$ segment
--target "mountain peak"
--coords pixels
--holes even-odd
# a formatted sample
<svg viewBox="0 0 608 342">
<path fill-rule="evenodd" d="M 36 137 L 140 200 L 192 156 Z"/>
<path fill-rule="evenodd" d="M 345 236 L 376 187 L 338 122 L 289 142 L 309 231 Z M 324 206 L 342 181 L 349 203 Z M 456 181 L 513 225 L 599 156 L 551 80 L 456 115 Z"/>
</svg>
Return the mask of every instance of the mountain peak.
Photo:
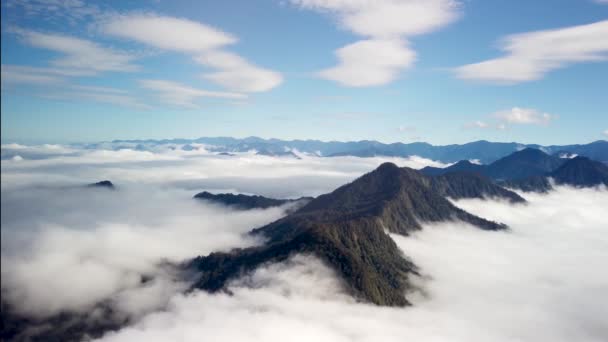
<svg viewBox="0 0 608 342">
<path fill-rule="evenodd" d="M 608 186 L 608 166 L 600 162 L 592 160 L 586 157 L 578 156 L 568 160 L 560 167 L 550 174 L 550 175 L 557 184 L 565 184 L 580 187 L 596 186 L 597 185 L 603 184 Z"/>
<path fill-rule="evenodd" d="M 115 187 L 113 183 L 111 181 L 107 180 L 103 180 L 98 182 L 89 184 L 86 186 L 91 187 L 95 187 L 111 189 L 115 189 Z"/>
<path fill-rule="evenodd" d="M 190 265 L 201 273 L 195 287 L 218 292 L 231 278 L 252 270 L 263 263 L 281 261 L 296 253 L 314 254 L 337 271 L 352 294 L 357 298 L 380 305 L 399 306 L 410 304 L 404 296 L 405 291 L 412 288 L 409 278 L 409 274 L 417 274 L 417 267 L 403 255 L 386 231 L 406 235 L 414 230 L 421 229 L 421 223 L 460 220 L 481 228 L 491 230 L 505 229 L 504 225 L 482 219 L 456 207 L 434 188 L 430 179 L 413 169 L 397 167 L 394 163 L 384 163 L 375 170 L 329 193 L 318 197 L 299 210 L 279 220 L 251 232 L 265 236 L 267 243 L 262 246 L 236 250 L 226 253 L 214 253 L 208 256 L 195 258 Z"/>
</svg>

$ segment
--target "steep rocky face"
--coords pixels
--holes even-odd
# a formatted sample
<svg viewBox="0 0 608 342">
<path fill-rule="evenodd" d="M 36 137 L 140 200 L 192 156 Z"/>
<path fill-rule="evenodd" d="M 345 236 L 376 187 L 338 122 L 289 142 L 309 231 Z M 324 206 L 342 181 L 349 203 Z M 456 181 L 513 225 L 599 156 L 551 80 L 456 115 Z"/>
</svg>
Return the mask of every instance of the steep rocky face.
<svg viewBox="0 0 608 342">
<path fill-rule="evenodd" d="M 492 198 L 505 199 L 512 203 L 526 203 L 525 199 L 515 193 L 495 184 L 488 178 L 479 174 L 466 172 L 455 172 L 433 177 L 432 182 L 432 186 L 434 190 L 443 195 L 454 199 L 469 198 Z"/>
<path fill-rule="evenodd" d="M 401 169 L 390 163 L 385 163 L 374 171 L 330 193 L 316 198 L 296 212 L 268 225 L 251 232 L 268 238 L 264 246 L 234 250 L 228 253 L 214 253 L 206 257 L 197 257 L 189 265 L 200 272 L 200 276 L 194 287 L 216 292 L 223 288 L 229 280 L 264 263 L 281 261 L 296 253 L 314 254 L 336 270 L 341 275 L 345 285 L 356 298 L 380 305 L 400 306 L 409 304 L 404 294 L 413 288 L 409 276 L 417 273 L 416 266 L 403 255 L 386 231 L 406 235 L 413 231 L 421 228 L 421 222 L 434 222 L 456 220 L 467 222 L 482 229 L 497 230 L 506 228 L 506 226 L 477 217 L 454 206 L 433 188 L 431 179 L 414 170 L 406 168 Z"/>
<path fill-rule="evenodd" d="M 600 162 L 591 160 L 585 157 L 575 157 L 567 161 L 559 168 L 550 174 L 556 184 L 572 185 L 578 187 L 589 187 L 603 184 L 608 186 L 608 166 Z"/>
<path fill-rule="evenodd" d="M 206 191 L 194 195 L 194 199 L 204 200 L 225 205 L 230 206 L 236 209 L 246 210 L 253 209 L 264 209 L 272 207 L 279 206 L 289 203 L 293 203 L 298 202 L 303 205 L 309 202 L 312 198 L 310 197 L 305 197 L 297 199 L 275 199 L 257 195 L 229 194 L 231 193 L 217 194 L 213 194 Z"/>
</svg>

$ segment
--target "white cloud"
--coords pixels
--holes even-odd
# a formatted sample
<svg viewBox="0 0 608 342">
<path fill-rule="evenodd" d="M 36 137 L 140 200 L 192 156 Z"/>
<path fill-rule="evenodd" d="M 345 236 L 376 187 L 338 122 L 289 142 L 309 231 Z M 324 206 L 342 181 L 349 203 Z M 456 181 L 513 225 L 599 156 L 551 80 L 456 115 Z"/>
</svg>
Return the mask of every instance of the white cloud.
<svg viewBox="0 0 608 342">
<path fill-rule="evenodd" d="M 78 188 L 64 189 L 55 187 L 29 188 L 26 194 L 17 191 L 3 191 L 3 210 L 11 210 L 10 214 L 3 216 L 2 277 L 3 301 L 9 296 L 9 303 L 17 305 L 20 312 L 40 317 L 52 315 L 62 311 L 86 313 L 103 300 L 114 299 L 127 314 L 134 314 L 162 305 L 167 298 L 152 297 L 147 299 L 148 305 L 138 303 L 140 292 L 148 287 L 141 283 L 141 277 L 147 275 L 159 275 L 154 293 L 165 291 L 170 296 L 182 286 L 171 281 L 171 275 L 163 273 L 162 262 L 180 262 L 195 255 L 258 243 L 255 239 L 242 235 L 253 227 L 279 218 L 283 213 L 282 208 L 237 212 L 193 200 L 190 192 L 126 186 L 117 191 Z M 39 214 L 33 217 L 26 213 L 33 211 Z M 68 214 L 77 208 L 78 214 Z M 166 214 L 157 216 L 160 210 Z"/>
<path fill-rule="evenodd" d="M 596 3 L 601 4 L 608 4 L 608 0 L 592 0 Z"/>
<path fill-rule="evenodd" d="M 141 80 L 140 85 L 145 88 L 158 92 L 161 100 L 166 103 L 177 106 L 187 108 L 197 108 L 195 101 L 202 97 L 233 99 L 243 99 L 247 98 L 247 95 L 239 93 L 210 91 L 194 88 L 175 82 L 163 80 Z"/>
<path fill-rule="evenodd" d="M 387 84 L 398 78 L 401 71 L 413 65 L 416 54 L 409 46 L 407 38 L 412 36 L 431 32 L 454 21 L 458 16 L 458 2 L 451 0 L 393 0 L 371 1 L 364 0 L 356 1 L 328 0 L 291 0 L 294 4 L 303 8 L 332 14 L 336 19 L 341 27 L 367 39 L 365 39 L 340 48 L 336 52 L 339 62 L 337 66 L 318 72 L 320 77 L 338 82 L 343 85 L 357 87 Z"/>
<path fill-rule="evenodd" d="M 541 79 L 549 72 L 575 63 L 605 61 L 608 57 L 608 19 L 590 24 L 549 30 L 530 32 L 508 36 L 501 41 L 501 49 L 506 52 L 505 56 L 459 67 L 454 70 L 459 78 L 509 84 Z"/>
<path fill-rule="evenodd" d="M 40 97 L 51 99 L 66 101 L 89 101 L 114 105 L 140 110 L 147 109 L 151 109 L 152 107 L 138 99 L 123 92 L 122 90 L 102 87 L 73 86 L 64 91 L 51 91 L 40 95 Z"/>
<path fill-rule="evenodd" d="M 73 37 L 59 34 L 45 33 L 15 28 L 11 30 L 18 35 L 24 42 L 32 46 L 57 52 L 65 56 L 51 60 L 51 65 L 58 68 L 71 69 L 75 69 L 74 73 L 83 72 L 120 71 L 134 71 L 139 68 L 131 63 L 136 57 L 132 55 L 124 52 L 103 47 L 98 44 L 88 40 Z"/>
<path fill-rule="evenodd" d="M 465 124 L 465 128 L 477 128 L 484 129 L 489 127 L 489 126 L 486 122 L 478 120 L 473 122 Z"/>
<path fill-rule="evenodd" d="M 89 70 L 34 67 L 15 65 L 2 65 L 2 90 L 9 86 L 25 84 L 44 87 L 43 91 L 37 91 L 32 95 L 43 98 L 66 101 L 88 101 L 111 104 L 136 109 L 147 109 L 152 108 L 135 97 L 132 96 L 125 90 L 107 87 L 92 86 L 72 84 L 68 84 L 68 77 L 85 76 L 90 76 L 96 73 Z"/>
<path fill-rule="evenodd" d="M 9 144 L 2 144 L 2 188 L 18 187 L 31 182 L 38 183 L 43 182 L 72 184 L 76 182 L 85 183 L 93 179 L 109 179 L 118 183 L 143 183 L 151 186 L 176 184 L 193 189 L 209 188 L 261 194 L 279 198 L 294 198 L 324 193 L 354 179 L 364 173 L 372 170 L 383 162 L 389 161 L 399 165 L 419 169 L 426 166 L 445 167 L 445 164 L 416 156 L 406 158 L 390 157 L 373 157 L 369 158 L 343 157 L 324 158 L 313 156 L 300 155 L 300 159 L 255 155 L 255 152 L 237 153 L 235 157 L 218 156 L 202 148 L 184 152 L 179 144 L 150 144 L 105 143 L 92 149 L 54 145 L 29 146 Z M 12 165 L 3 161 L 15 155 L 25 157 L 24 163 Z M 38 172 L 47 172 L 42 180 Z"/>
<path fill-rule="evenodd" d="M 237 39 L 229 34 L 204 24 L 186 19 L 177 18 L 147 14 L 133 14 L 129 15 L 120 15 L 112 16 L 100 22 L 100 27 L 101 31 L 106 34 L 133 40 L 161 49 L 194 53 L 216 48 L 235 43 Z"/>
<path fill-rule="evenodd" d="M 402 125 L 398 127 L 399 132 L 401 132 L 412 133 L 416 131 L 416 127 L 415 126 L 407 125 Z"/>
<path fill-rule="evenodd" d="M 417 35 L 431 32 L 455 20 L 458 15 L 458 2 L 449 0 L 381 0 L 377 1 L 365 0 L 292 0 L 292 3 L 307 9 L 330 13 L 336 16 L 339 24 L 344 28 L 358 35 L 366 37 L 389 38 Z"/>
<path fill-rule="evenodd" d="M 110 17 L 99 24 L 101 31 L 106 34 L 134 40 L 160 49 L 184 52 L 192 55 L 196 61 L 218 71 L 203 74 L 203 78 L 233 91 L 244 92 L 261 92 L 270 90 L 282 83 L 282 75 L 277 72 L 256 66 L 236 54 L 221 50 L 228 45 L 236 43 L 237 39 L 229 34 L 201 23 L 186 19 L 148 14 L 130 14 Z"/>
<path fill-rule="evenodd" d="M 203 78 L 211 81 L 228 89 L 241 92 L 262 92 L 267 91 L 277 86 L 282 83 L 282 75 L 277 72 L 259 67 L 251 64 L 241 57 L 232 53 L 220 51 L 209 51 L 195 58 L 196 61 L 204 65 L 220 70 L 220 71 L 204 74 Z"/>
<path fill-rule="evenodd" d="M 602 132 L 604 136 L 607 136 L 608 138 L 608 129 L 607 129 Z"/>
<path fill-rule="evenodd" d="M 359 87 L 382 85 L 391 82 L 397 78 L 401 70 L 406 67 L 412 65 L 415 60 L 415 52 L 408 47 L 407 42 L 398 39 L 384 40 L 371 39 L 373 40 L 361 40 L 343 47 L 339 49 L 335 52 L 340 62 L 337 66 L 321 71 L 317 74 L 325 79 L 332 80 L 346 86 Z"/>
<path fill-rule="evenodd" d="M 505 110 L 494 113 L 495 117 L 500 120 L 507 124 L 530 124 L 545 125 L 549 123 L 556 117 L 548 113 L 541 112 L 535 109 L 515 107 L 508 110 Z"/>
<path fill-rule="evenodd" d="M 1 80 L 3 87 L 7 84 L 21 84 L 44 85 L 51 85 L 61 83 L 66 80 L 62 77 L 57 75 L 32 68 L 9 65 L 3 65 L 1 67 Z"/>
<path fill-rule="evenodd" d="M 21 78 L 26 79 L 29 77 L 34 79 L 37 78 L 52 78 L 54 83 L 60 82 L 63 78 L 68 77 L 89 76 L 93 76 L 96 72 L 91 70 L 58 68 L 46 67 L 36 67 L 20 65 L 6 64 L 2 64 L 2 72 L 9 76 L 13 76 L 13 78 Z"/>
</svg>

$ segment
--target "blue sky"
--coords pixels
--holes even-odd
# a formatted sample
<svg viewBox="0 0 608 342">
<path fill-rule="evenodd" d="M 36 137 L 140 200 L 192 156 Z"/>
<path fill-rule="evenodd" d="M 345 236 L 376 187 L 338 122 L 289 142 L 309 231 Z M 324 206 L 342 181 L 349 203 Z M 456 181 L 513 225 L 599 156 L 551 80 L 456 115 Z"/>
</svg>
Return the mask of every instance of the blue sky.
<svg viewBox="0 0 608 342">
<path fill-rule="evenodd" d="M 336 0 L 194 1 L 124 1 L 88 2 L 51 0 L 39 1 L 6 0 L 2 2 L 2 142 L 76 142 L 121 139 L 215 136 L 250 136 L 336 140 L 425 141 L 436 144 L 462 143 L 478 139 L 548 144 L 584 143 L 608 138 L 608 1 L 576 0 L 504 1 L 404 0 L 352 1 Z"/>
</svg>

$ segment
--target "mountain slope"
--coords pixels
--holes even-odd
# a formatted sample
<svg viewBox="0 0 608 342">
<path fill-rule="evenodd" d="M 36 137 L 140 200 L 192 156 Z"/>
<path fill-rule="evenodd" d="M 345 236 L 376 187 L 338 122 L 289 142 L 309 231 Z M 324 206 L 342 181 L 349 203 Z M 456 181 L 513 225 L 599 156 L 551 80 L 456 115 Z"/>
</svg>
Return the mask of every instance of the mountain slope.
<svg viewBox="0 0 608 342">
<path fill-rule="evenodd" d="M 468 172 L 453 172 L 433 177 L 432 184 L 433 189 L 444 196 L 455 199 L 468 198 L 494 198 L 505 199 L 512 203 L 526 203 L 525 199 L 515 193 L 495 184 L 488 178 L 479 174 Z"/>
<path fill-rule="evenodd" d="M 285 199 L 275 199 L 257 195 L 249 195 L 225 193 L 221 194 L 213 194 L 204 190 L 194 196 L 195 199 L 204 200 L 225 205 L 230 206 L 236 209 L 246 210 L 253 209 L 264 209 L 272 207 L 279 206 L 289 203 L 294 203 L 298 202 L 305 204 L 313 198 Z"/>
<path fill-rule="evenodd" d="M 346 286 L 355 297 L 380 305 L 400 306 L 409 304 L 403 293 L 413 288 L 408 275 L 417 273 L 417 267 L 403 255 L 386 231 L 407 235 L 412 231 L 421 228 L 421 222 L 437 222 L 457 219 L 488 230 L 503 230 L 506 226 L 480 218 L 457 208 L 432 188 L 431 179 L 414 170 L 406 168 L 401 169 L 390 163 L 385 163 L 372 172 L 328 194 L 318 197 L 291 215 L 255 230 L 251 233 L 262 235 L 268 240 L 264 246 L 234 250 L 228 253 L 214 253 L 206 257 L 197 257 L 189 265 L 199 271 L 200 276 L 194 287 L 216 292 L 223 288 L 227 281 L 264 263 L 281 261 L 296 253 L 314 254 L 330 266 L 342 277 Z"/>
<path fill-rule="evenodd" d="M 502 180 L 497 182 L 499 185 L 509 189 L 513 189 L 520 190 L 526 192 L 535 192 L 546 193 L 554 188 L 546 176 L 532 176 L 527 178 L 511 180 Z"/>
<path fill-rule="evenodd" d="M 447 173 L 456 172 L 468 172 L 480 174 L 486 174 L 487 165 L 474 164 L 467 160 L 462 160 L 454 164 L 444 168 L 439 168 L 427 166 L 419 171 L 425 174 L 431 176 L 442 175 Z"/>
<path fill-rule="evenodd" d="M 600 162 L 591 160 L 585 157 L 576 157 L 567 161 L 559 168 L 550 174 L 556 184 L 570 185 L 580 187 L 588 187 L 603 184 L 608 186 L 608 166 Z"/>
<path fill-rule="evenodd" d="M 487 175 L 492 178 L 498 180 L 510 180 L 528 178 L 528 177 L 544 175 L 556 169 L 564 163 L 564 159 L 549 155 L 540 150 L 531 148 L 526 148 L 498 160 L 487 167 Z"/>
</svg>

